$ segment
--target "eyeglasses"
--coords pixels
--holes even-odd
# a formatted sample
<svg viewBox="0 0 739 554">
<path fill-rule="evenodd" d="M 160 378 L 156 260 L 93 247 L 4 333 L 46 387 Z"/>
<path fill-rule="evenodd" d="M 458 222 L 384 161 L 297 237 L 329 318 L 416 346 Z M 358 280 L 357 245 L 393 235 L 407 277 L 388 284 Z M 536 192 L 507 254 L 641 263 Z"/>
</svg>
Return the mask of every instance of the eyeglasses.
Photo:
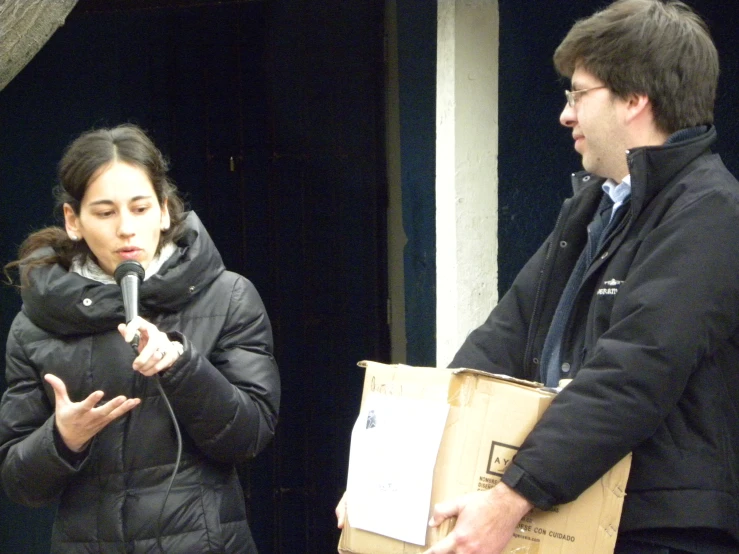
<svg viewBox="0 0 739 554">
<path fill-rule="evenodd" d="M 579 97 L 583 94 L 590 91 L 604 88 L 608 88 L 605 84 L 600 86 L 592 87 L 590 88 L 571 91 L 567 90 L 564 91 L 566 98 L 568 106 L 574 108 Z"/>
</svg>

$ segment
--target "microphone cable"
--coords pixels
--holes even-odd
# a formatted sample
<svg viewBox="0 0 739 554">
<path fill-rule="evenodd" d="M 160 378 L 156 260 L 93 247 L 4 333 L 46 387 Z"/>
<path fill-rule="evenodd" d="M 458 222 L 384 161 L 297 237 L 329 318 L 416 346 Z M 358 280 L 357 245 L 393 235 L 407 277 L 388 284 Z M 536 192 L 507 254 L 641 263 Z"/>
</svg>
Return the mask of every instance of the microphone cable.
<svg viewBox="0 0 739 554">
<path fill-rule="evenodd" d="M 113 275 L 116 282 L 121 288 L 123 300 L 126 323 L 131 322 L 138 313 L 138 286 L 145 276 L 145 271 L 142 265 L 136 260 L 129 260 L 121 263 L 117 266 Z M 174 411 L 168 398 L 161 385 L 158 372 L 154 375 L 156 386 L 166 405 L 176 433 L 177 443 L 177 451 L 176 460 L 156 522 L 156 530 L 157 544 L 161 553 L 165 554 L 161 541 L 161 521 L 170 492 L 180 464 L 182 449 L 182 437 Z M 137 332 L 130 343 L 136 357 L 139 353 L 138 349 L 141 336 Z"/>
<path fill-rule="evenodd" d="M 156 535 L 158 548 L 162 554 L 166 554 L 161 542 L 161 521 L 168 498 L 175 478 L 179 468 L 182 451 L 182 438 L 181 433 L 174 411 L 168 398 L 161 384 L 158 372 L 154 377 L 155 384 L 161 397 L 164 401 L 168 411 L 175 430 L 177 441 L 177 451 L 175 463 L 165 494 L 156 522 Z M 131 343 L 135 355 L 138 355 L 138 349 L 139 337 L 137 333 Z"/>
<path fill-rule="evenodd" d="M 177 441 L 177 453 L 174 468 L 167 487 L 165 495 L 156 523 L 157 543 L 160 551 L 165 554 L 164 550 L 161 543 L 161 520 L 169 494 L 179 467 L 182 450 L 182 437 L 176 417 L 170 402 L 162 387 L 158 372 L 154 377 L 157 388 L 167 407 L 176 433 Z"/>
</svg>

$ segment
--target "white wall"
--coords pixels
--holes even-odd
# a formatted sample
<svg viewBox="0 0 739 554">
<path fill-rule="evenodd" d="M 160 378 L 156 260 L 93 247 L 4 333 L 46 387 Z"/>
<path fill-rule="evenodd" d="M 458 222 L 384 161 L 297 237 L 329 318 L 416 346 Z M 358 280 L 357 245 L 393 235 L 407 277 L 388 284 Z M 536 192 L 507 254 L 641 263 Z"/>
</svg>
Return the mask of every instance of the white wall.
<svg viewBox="0 0 739 554">
<path fill-rule="evenodd" d="M 498 42 L 499 17 L 497 0 L 438 0 L 436 198 L 437 258 L 437 366 L 446 366 L 469 332 L 483 322 L 497 301 L 497 243 L 498 69 Z"/>
</svg>

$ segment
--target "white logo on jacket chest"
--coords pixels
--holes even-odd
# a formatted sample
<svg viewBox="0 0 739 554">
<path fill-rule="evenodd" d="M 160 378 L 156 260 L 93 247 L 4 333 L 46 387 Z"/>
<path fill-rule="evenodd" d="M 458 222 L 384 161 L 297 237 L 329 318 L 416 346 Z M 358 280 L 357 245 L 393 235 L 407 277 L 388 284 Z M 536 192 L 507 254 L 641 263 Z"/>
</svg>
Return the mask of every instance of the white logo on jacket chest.
<svg viewBox="0 0 739 554">
<path fill-rule="evenodd" d="M 597 295 L 615 295 L 618 293 L 620 284 L 624 281 L 613 279 L 608 280 L 603 283 L 604 287 L 597 290 Z"/>
</svg>

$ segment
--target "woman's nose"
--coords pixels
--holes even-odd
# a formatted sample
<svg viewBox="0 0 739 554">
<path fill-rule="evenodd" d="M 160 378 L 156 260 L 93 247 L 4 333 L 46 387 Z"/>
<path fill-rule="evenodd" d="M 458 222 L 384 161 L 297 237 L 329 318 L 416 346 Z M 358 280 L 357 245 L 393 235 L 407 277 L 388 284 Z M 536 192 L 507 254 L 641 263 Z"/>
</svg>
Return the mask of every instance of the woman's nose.
<svg viewBox="0 0 739 554">
<path fill-rule="evenodd" d="M 118 228 L 118 234 L 121 236 L 130 236 L 134 234 L 134 223 L 133 216 L 123 211 L 120 216 Z"/>
</svg>

